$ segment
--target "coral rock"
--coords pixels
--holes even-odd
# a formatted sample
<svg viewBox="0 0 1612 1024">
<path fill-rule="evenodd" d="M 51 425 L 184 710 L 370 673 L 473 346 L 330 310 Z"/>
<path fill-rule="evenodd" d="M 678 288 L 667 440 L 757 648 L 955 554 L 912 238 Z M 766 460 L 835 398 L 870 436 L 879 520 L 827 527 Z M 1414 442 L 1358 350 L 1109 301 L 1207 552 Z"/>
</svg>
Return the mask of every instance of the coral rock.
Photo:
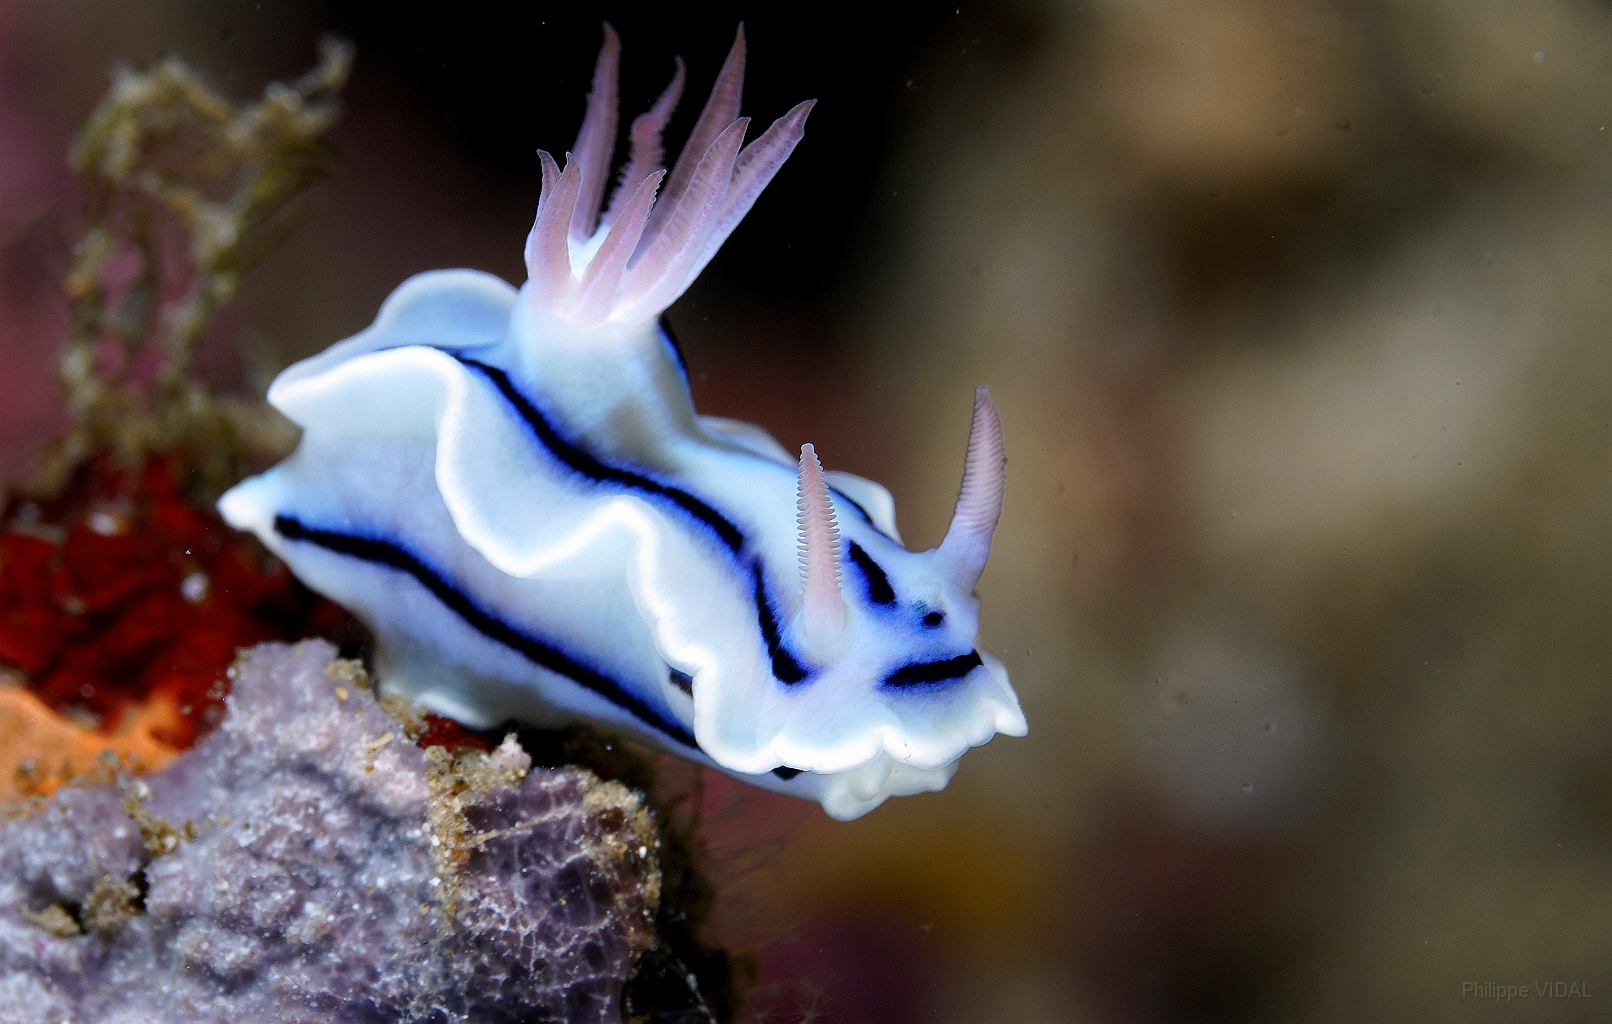
<svg viewBox="0 0 1612 1024">
<path fill-rule="evenodd" d="M 187 748 L 222 718 L 226 670 L 238 648 L 264 641 L 344 636 L 350 620 L 344 611 L 301 588 L 284 566 L 265 559 L 254 542 L 234 534 L 213 513 L 193 507 L 177 485 L 184 472 L 173 459 L 154 459 L 136 474 L 103 457 L 90 460 L 65 494 L 41 507 L 31 502 L 12 501 L 0 517 L 0 665 L 16 670 L 42 703 L 82 724 L 87 718 L 99 727 L 69 741 L 77 771 L 99 750 L 139 753 L 149 769 L 159 767 L 172 752 Z M 62 759 L 46 727 L 11 759 L 33 758 L 54 773 Z M 34 779 L 26 789 L 51 788 L 51 779 Z"/>
<path fill-rule="evenodd" d="M 47 794 L 61 783 L 96 772 L 109 764 L 137 771 L 156 769 L 166 764 L 178 751 L 156 739 L 151 733 L 176 717 L 170 701 L 153 699 L 121 718 L 117 732 L 111 735 L 82 727 L 56 714 L 29 690 L 17 685 L 0 669 L 0 794 L 10 785 L 21 796 Z"/>
<path fill-rule="evenodd" d="M 114 1022 L 543 1021 L 617 1021 L 622 987 L 653 937 L 660 882 L 654 824 L 637 793 L 576 768 L 527 770 L 531 761 L 511 739 L 492 753 L 416 748 L 325 642 L 260 646 L 238 663 L 224 723 L 161 772 L 114 786 L 64 789 L 31 812 L 0 824 L 0 1023 Z"/>
</svg>

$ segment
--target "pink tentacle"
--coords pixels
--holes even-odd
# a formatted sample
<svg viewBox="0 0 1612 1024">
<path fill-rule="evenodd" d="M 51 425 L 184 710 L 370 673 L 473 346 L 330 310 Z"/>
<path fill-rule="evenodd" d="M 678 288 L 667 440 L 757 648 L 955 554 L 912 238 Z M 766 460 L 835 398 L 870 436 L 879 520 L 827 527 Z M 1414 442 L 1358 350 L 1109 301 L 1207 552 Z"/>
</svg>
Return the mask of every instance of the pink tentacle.
<svg viewBox="0 0 1612 1024">
<path fill-rule="evenodd" d="M 746 44 L 743 23 L 738 26 L 734 42 L 714 85 L 710 96 L 667 181 L 660 206 L 668 212 L 659 216 L 652 216 L 648 231 L 652 235 L 658 232 L 661 226 L 692 181 L 704 155 L 715 141 L 739 116 L 746 57 Z"/>
<path fill-rule="evenodd" d="M 561 173 L 550 153 L 539 150 L 543 181 L 537 216 L 526 246 L 527 271 L 535 291 L 552 301 L 566 295 L 571 279 L 571 268 L 567 235 L 581 182 L 581 174 L 579 164 L 567 153 L 565 170 Z"/>
<path fill-rule="evenodd" d="M 797 487 L 797 527 L 803 603 L 803 631 L 814 646 L 821 648 L 833 643 L 843 632 L 846 620 L 845 604 L 840 586 L 841 571 L 839 530 L 823 471 L 813 445 L 807 443 L 801 449 Z"/>
<path fill-rule="evenodd" d="M 612 224 L 618 215 L 620 206 L 628 200 L 642 181 L 655 171 L 662 169 L 664 157 L 662 138 L 664 129 L 679 101 L 686 77 L 685 65 L 680 57 L 675 57 L 675 75 L 648 112 L 635 118 L 630 128 L 630 160 L 624 171 L 602 223 Z"/>
<path fill-rule="evenodd" d="M 638 262 L 629 268 L 622 289 L 630 297 L 612 318 L 627 321 L 655 316 L 685 290 L 692 278 L 690 270 L 698 260 L 716 220 L 733 175 L 733 170 L 749 119 L 741 118 L 718 136 L 701 159 L 684 195 Z"/>
<path fill-rule="evenodd" d="M 802 138 L 813 100 L 798 105 L 779 119 L 749 147 L 743 144 L 750 120 L 739 116 L 746 57 L 746 40 L 742 23 L 688 142 L 669 174 L 663 167 L 662 136 L 684 88 L 687 70 L 678 58 L 672 78 L 650 109 L 634 120 L 630 130 L 630 155 L 605 213 L 601 214 L 618 119 L 620 39 L 607 22 L 575 151 L 566 155 L 563 171 L 548 152 L 540 152 L 543 180 L 537 215 L 525 247 L 531 297 L 545 311 L 586 329 L 608 322 L 650 322 L 685 290 L 748 212 Z"/>
<path fill-rule="evenodd" d="M 570 318 L 579 326 L 585 328 L 599 325 L 609 317 L 629 258 L 636 248 L 654 204 L 656 190 L 666 174 L 665 169 L 656 169 L 640 184 L 621 212 L 620 218 L 609 229 L 609 234 L 588 266 L 579 286 L 577 304 Z"/>
<path fill-rule="evenodd" d="M 802 139 L 806 120 L 817 100 L 808 100 L 796 105 L 741 152 L 736 162 L 734 177 L 716 224 L 692 273 L 697 276 L 745 216 Z"/>
<path fill-rule="evenodd" d="M 617 134 L 620 40 L 612 26 L 607 22 L 603 24 L 604 40 L 597 60 L 584 118 L 575 145 L 574 154 L 580 166 L 581 182 L 579 195 L 570 224 L 570 235 L 578 241 L 585 241 L 593 235 L 607 182 Z"/>
<path fill-rule="evenodd" d="M 939 554 L 958 582 L 970 590 L 977 584 L 987 562 L 993 533 L 1001 515 L 1005 490 L 1006 456 L 1000 417 L 987 388 L 983 385 L 976 388 L 975 404 L 962 483 L 952 522 L 939 548 Z"/>
</svg>

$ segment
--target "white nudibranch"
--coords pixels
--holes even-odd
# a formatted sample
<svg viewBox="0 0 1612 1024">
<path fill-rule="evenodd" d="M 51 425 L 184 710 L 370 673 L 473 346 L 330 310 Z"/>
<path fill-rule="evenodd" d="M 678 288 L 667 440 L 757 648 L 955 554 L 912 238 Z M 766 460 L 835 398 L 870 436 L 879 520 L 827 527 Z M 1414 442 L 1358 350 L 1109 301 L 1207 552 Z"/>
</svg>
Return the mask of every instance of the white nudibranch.
<svg viewBox="0 0 1612 1024">
<path fill-rule="evenodd" d="M 218 507 L 231 525 L 253 531 L 311 587 L 349 608 L 373 631 L 381 685 L 471 726 L 584 721 L 632 734 L 766 788 L 814 798 L 836 819 L 857 818 L 890 796 L 942 789 L 966 749 L 1027 726 L 1002 664 L 976 646 L 979 581 L 1002 505 L 1005 459 L 999 417 L 985 388 L 977 389 L 961 490 L 952 524 L 938 549 L 911 553 L 900 543 L 890 493 L 874 482 L 822 469 L 811 444 L 795 459 L 758 426 L 695 414 L 681 357 L 659 317 L 709 261 L 801 139 L 811 101 L 797 105 L 746 147 L 739 109 L 745 51 L 741 32 L 671 173 L 662 168 L 661 134 L 683 87 L 683 64 L 654 106 L 630 125 L 631 155 L 601 216 L 617 129 L 618 38 L 607 25 L 580 134 L 562 169 L 543 152 L 541 199 L 525 252 L 529 280 L 521 290 L 471 269 L 430 272 L 408 279 L 384 302 L 372 327 L 281 373 L 267 397 L 303 430 L 300 446 L 281 465 L 228 491 Z"/>
</svg>

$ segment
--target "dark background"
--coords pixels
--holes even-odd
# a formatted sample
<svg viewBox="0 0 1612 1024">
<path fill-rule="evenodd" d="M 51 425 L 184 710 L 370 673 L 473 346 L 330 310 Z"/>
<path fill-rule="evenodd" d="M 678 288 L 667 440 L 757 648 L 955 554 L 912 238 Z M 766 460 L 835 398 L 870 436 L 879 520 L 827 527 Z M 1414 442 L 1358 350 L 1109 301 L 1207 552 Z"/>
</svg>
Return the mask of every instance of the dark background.
<svg viewBox="0 0 1612 1024">
<path fill-rule="evenodd" d="M 0 3 L 0 445 L 13 471 L 61 419 L 51 371 L 63 325 L 56 287 L 76 203 L 61 155 L 106 86 L 109 65 L 179 52 L 237 98 L 309 67 L 324 31 L 354 40 L 359 56 L 334 140 L 344 164 L 305 204 L 306 224 L 253 274 L 218 329 L 239 389 L 260 391 L 273 371 L 363 327 L 402 278 L 433 267 L 476 266 L 516 282 L 537 196 L 536 148 L 564 151 L 576 133 L 604 18 L 623 36 L 623 130 L 685 57 L 690 79 L 667 145 L 676 153 L 743 17 L 751 53 L 744 109 L 761 124 L 817 96 L 804 142 L 699 282 L 671 308 L 702 412 L 744 417 L 891 487 L 911 547 L 937 542 L 956 492 L 972 386 L 989 383 L 1004 418 L 1010 461 L 1007 506 L 983 582 L 982 640 L 1010 669 L 1031 733 L 971 752 L 945 793 L 894 801 L 854 824 L 711 777 L 705 835 L 721 895 L 711 937 L 753 954 L 760 973 L 746 1021 L 1597 1021 L 1612 993 L 1612 347 L 1612 5 L 1590 0 L 1501 5 L 1419 0 L 1243 0 L 647 7 L 456 4 L 419 13 L 357 3 L 106 3 Z M 1485 1001 L 1466 985 L 1578 983 L 1594 997 Z"/>
</svg>

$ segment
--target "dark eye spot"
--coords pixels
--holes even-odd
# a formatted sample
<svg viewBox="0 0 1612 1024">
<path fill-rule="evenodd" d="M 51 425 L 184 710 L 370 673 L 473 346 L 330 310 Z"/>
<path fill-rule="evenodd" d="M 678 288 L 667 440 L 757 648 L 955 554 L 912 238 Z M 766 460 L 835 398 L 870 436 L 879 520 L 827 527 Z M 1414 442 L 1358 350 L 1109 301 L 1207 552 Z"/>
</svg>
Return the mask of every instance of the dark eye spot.
<svg viewBox="0 0 1612 1024">
<path fill-rule="evenodd" d="M 937 611 L 931 611 L 923 616 L 922 621 L 923 625 L 930 628 L 940 627 L 944 620 L 944 613 Z"/>
</svg>

